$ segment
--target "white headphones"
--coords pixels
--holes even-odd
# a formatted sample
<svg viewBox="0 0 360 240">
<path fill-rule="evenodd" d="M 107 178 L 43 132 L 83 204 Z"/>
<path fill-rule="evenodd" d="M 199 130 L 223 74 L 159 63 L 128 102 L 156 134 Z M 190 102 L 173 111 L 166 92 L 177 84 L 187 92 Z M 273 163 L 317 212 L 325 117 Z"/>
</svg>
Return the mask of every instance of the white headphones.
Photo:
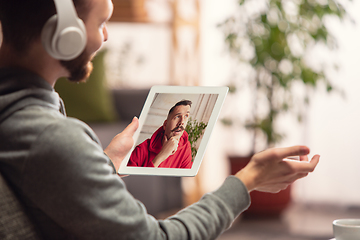
<svg viewBox="0 0 360 240">
<path fill-rule="evenodd" d="M 85 48 L 87 39 L 85 26 L 82 20 L 78 17 L 72 0 L 54 0 L 55 5 L 57 13 L 54 15 L 47 21 L 42 30 L 41 37 L 42 43 L 44 47 L 49 54 L 56 59 L 63 60 L 71 60 L 75 58 L 81 54 Z"/>
</svg>

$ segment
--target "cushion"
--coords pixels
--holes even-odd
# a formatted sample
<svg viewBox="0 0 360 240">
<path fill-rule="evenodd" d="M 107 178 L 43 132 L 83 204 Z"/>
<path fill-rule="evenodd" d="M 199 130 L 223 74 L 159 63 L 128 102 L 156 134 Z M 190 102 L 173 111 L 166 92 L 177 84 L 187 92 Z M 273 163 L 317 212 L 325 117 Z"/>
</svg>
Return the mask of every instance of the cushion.
<svg viewBox="0 0 360 240">
<path fill-rule="evenodd" d="M 86 83 L 73 83 L 64 78 L 59 79 L 55 85 L 55 89 L 63 100 L 65 104 L 66 111 L 68 116 L 77 118 L 85 122 L 108 122 L 116 120 L 117 116 L 113 101 L 111 92 L 106 88 L 106 80 L 104 58 L 107 50 L 102 50 L 93 58 L 93 71 Z"/>
</svg>

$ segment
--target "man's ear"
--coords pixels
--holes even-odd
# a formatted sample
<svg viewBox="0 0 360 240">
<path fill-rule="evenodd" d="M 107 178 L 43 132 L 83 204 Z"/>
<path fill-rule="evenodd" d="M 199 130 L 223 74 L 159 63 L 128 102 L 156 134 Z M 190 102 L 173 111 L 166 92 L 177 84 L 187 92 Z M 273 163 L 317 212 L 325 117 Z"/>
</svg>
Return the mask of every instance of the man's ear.
<svg viewBox="0 0 360 240">
<path fill-rule="evenodd" d="M 163 128 L 165 131 L 165 128 L 167 124 L 167 120 L 165 120 L 163 124 Z"/>
</svg>

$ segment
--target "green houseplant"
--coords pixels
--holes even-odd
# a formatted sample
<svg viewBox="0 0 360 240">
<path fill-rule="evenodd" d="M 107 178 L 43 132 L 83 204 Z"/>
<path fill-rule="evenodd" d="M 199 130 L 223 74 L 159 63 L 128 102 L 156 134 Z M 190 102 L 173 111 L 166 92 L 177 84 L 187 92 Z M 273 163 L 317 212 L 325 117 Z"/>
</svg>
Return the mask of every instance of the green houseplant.
<svg viewBox="0 0 360 240">
<path fill-rule="evenodd" d="M 320 86 L 324 86 L 327 92 L 338 90 L 331 81 L 325 72 L 330 68 L 337 69 L 336 65 L 329 66 L 324 63 L 321 67 L 315 68 L 307 63 L 306 58 L 308 51 L 313 47 L 320 44 L 327 47 L 330 51 L 337 48 L 336 40 L 328 30 L 325 19 L 331 17 L 342 19 L 346 16 L 346 12 L 342 6 L 334 0 L 272 0 L 256 1 L 256 6 L 253 0 L 239 0 L 236 13 L 219 25 L 225 37 L 225 42 L 231 57 L 238 61 L 239 65 L 249 70 L 248 78 L 240 82 L 235 77 L 230 84 L 230 92 L 237 93 L 242 89 L 237 86 L 247 84 L 251 90 L 252 100 L 252 114 L 245 119 L 223 118 L 223 123 L 227 125 L 240 124 L 251 131 L 253 137 L 251 155 L 245 159 L 249 160 L 252 154 L 274 145 L 282 140 L 286 134 L 277 129 L 277 123 L 283 114 L 290 113 L 300 121 L 304 118 L 304 111 L 310 100 L 309 91 L 316 89 Z M 245 166 L 247 162 L 239 163 L 237 168 Z M 290 193 L 288 188 L 286 195 L 289 200 Z M 299 87 L 306 91 L 297 91 Z M 234 173 L 239 169 L 233 169 Z M 253 199 L 253 205 L 257 202 Z M 288 201 L 283 201 L 284 205 Z M 278 210 L 282 209 L 281 205 Z"/>
<path fill-rule="evenodd" d="M 188 134 L 188 138 L 191 145 L 192 159 L 193 162 L 197 153 L 197 149 L 198 140 L 201 139 L 202 136 L 206 127 L 207 127 L 207 124 L 201 121 L 202 122 L 198 122 L 196 119 L 194 120 L 193 121 L 191 117 L 188 122 L 185 130 Z"/>
<path fill-rule="evenodd" d="M 231 56 L 241 63 L 251 67 L 253 77 L 247 80 L 250 85 L 254 99 L 252 116 L 242 122 L 245 127 L 253 132 L 254 138 L 263 137 L 266 142 L 266 147 L 271 147 L 282 140 L 285 135 L 275 127 L 275 123 L 282 114 L 291 110 L 300 121 L 303 116 L 302 107 L 297 107 L 301 104 L 308 105 L 310 98 L 306 90 L 302 96 L 302 102 L 295 101 L 294 96 L 299 95 L 293 85 L 302 86 L 307 90 L 316 89 L 319 85 L 326 86 L 326 91 L 330 92 L 336 89 L 326 74 L 326 68 L 333 67 L 325 64 L 319 69 L 314 69 L 306 63 L 306 54 L 311 48 L 320 43 L 324 45 L 331 50 L 337 47 L 335 38 L 329 32 L 324 20 L 330 15 L 343 19 L 346 13 L 343 7 L 334 0 L 323 1 L 311 0 L 263 0 L 267 5 L 254 11 L 249 11 L 252 0 L 238 0 L 239 5 L 235 16 L 226 19 L 220 26 L 225 36 L 225 42 Z M 230 92 L 237 92 L 238 83 L 236 79 L 231 82 Z M 226 117 L 223 122 L 230 125 L 237 121 Z M 257 149 L 256 141 L 253 141 L 253 152 L 264 149 Z M 267 109 L 258 110 L 260 104 Z"/>
</svg>

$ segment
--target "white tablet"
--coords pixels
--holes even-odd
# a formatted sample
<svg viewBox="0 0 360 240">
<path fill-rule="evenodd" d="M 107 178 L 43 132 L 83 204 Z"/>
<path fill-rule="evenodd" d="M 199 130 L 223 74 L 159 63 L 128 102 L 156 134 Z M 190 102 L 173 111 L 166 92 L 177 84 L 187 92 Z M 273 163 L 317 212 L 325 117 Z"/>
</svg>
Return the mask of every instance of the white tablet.
<svg viewBox="0 0 360 240">
<path fill-rule="evenodd" d="M 228 87 L 195 87 L 173 86 L 153 86 L 150 91 L 139 118 L 139 127 L 134 136 L 134 146 L 123 161 L 119 169 L 119 174 L 130 175 L 151 175 L 174 176 L 196 176 L 203 158 L 212 131 L 217 120 L 226 95 L 228 91 Z"/>
</svg>

